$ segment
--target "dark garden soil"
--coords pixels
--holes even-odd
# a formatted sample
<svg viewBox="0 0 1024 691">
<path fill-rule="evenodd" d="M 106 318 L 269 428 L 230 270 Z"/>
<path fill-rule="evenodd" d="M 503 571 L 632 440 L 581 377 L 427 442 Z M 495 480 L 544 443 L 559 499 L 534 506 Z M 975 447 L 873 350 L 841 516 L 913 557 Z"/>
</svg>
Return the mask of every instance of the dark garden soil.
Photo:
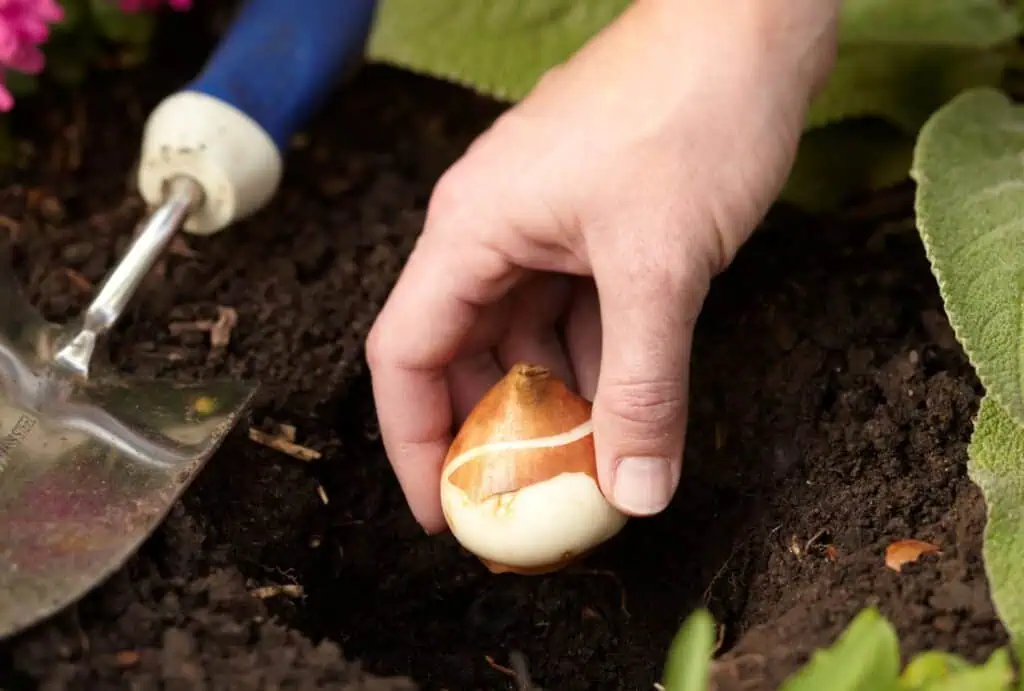
<svg viewBox="0 0 1024 691">
<path fill-rule="evenodd" d="M 980 387 L 951 335 L 910 217 L 912 190 L 892 191 L 820 221 L 777 212 L 715 286 L 697 331 L 685 479 L 672 509 L 654 519 L 633 521 L 619 537 L 579 566 L 548 577 L 491 576 L 447 536 L 428 539 L 412 521 L 380 446 L 360 344 L 419 229 L 432 182 L 501 108 L 458 88 L 382 68 L 369 68 L 338 94 L 294 147 L 280 196 L 266 212 L 214 238 L 190 238 L 172 252 L 136 300 L 111 342 L 114 361 L 126 371 L 189 380 L 218 375 L 258 378 L 264 384 L 250 422 L 240 425 L 159 531 L 128 566 L 74 608 L 0 647 L 0 689 L 396 689 L 417 688 L 458 690 L 522 688 L 505 668 L 525 665 L 535 685 L 551 690 L 652 689 L 677 626 L 692 608 L 706 603 L 724 626 L 715 679 L 719 689 L 772 689 L 816 648 L 831 641 L 862 606 L 875 604 L 895 622 L 907 652 L 939 646 L 980 660 L 1006 639 L 988 599 L 980 553 L 985 504 L 965 474 L 966 448 Z M 143 211 L 129 184 L 144 116 L 160 97 L 195 73 L 208 43 L 177 31 L 170 21 L 154 67 L 141 74 L 96 77 L 82 93 L 48 95 L 22 108 L 19 125 L 29 139 L 21 170 L 2 181 L 0 248 L 12 257 L 32 299 L 53 319 L 66 319 L 84 305 Z M 249 441 L 245 428 L 270 421 L 295 425 L 298 442 L 324 454 L 318 462 L 303 462 Z M 943 550 L 897 573 L 884 567 L 884 549 L 891 540 L 910 537 L 933 541 Z M 210 349 L 209 334 L 186 325 L 218 316 L 218 306 L 237 310 L 238 321 L 226 348 Z M 269 597 L 265 586 L 291 586 Z"/>
</svg>

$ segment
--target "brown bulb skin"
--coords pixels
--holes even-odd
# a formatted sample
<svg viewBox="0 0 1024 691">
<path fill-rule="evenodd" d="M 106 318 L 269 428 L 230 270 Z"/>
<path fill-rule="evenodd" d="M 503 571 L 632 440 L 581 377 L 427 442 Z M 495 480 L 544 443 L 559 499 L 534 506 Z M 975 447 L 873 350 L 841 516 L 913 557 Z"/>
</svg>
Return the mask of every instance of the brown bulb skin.
<svg viewBox="0 0 1024 691">
<path fill-rule="evenodd" d="M 452 443 L 442 468 L 468 450 L 489 444 L 558 435 L 588 421 L 591 414 L 591 403 L 573 392 L 546 368 L 525 364 L 516 364 L 477 404 L 466 419 Z M 450 481 L 478 502 L 491 496 L 515 491 L 525 486 L 543 481 L 563 472 L 584 472 L 596 478 L 597 472 L 592 435 L 564 447 L 522 450 L 506 463 L 468 463 L 451 474 Z"/>
</svg>

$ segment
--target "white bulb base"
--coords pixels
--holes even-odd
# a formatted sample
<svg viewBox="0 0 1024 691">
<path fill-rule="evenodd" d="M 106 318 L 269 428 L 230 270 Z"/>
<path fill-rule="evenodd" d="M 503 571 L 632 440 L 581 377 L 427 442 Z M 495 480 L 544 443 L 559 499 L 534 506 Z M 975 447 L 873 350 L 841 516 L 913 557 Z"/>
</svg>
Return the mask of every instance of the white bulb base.
<svg viewBox="0 0 1024 691">
<path fill-rule="evenodd" d="M 186 176 L 196 181 L 203 189 L 204 197 L 201 204 L 186 220 L 183 230 L 194 235 L 211 235 L 259 211 L 271 200 L 278 188 L 283 172 L 282 156 L 273 140 L 256 122 L 240 110 L 220 100 L 199 92 L 182 91 L 165 98 L 150 115 L 144 130 L 137 181 L 140 194 L 150 206 L 162 204 L 167 181 L 178 176 Z"/>
<path fill-rule="evenodd" d="M 629 517 L 620 512 L 607 501 L 594 479 L 585 473 L 563 473 L 545 481 L 475 503 L 460 489 L 450 482 L 441 482 L 441 502 L 447 523 L 458 542 L 479 558 L 493 563 L 526 571 L 539 570 L 571 560 L 617 534 L 626 524 Z"/>
</svg>

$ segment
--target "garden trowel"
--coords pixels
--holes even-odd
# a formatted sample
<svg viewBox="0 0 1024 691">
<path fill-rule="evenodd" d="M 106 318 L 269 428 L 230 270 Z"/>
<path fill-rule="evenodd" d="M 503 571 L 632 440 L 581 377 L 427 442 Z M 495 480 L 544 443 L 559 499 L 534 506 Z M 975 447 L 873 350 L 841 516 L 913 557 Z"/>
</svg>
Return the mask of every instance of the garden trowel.
<svg viewBox="0 0 1024 691">
<path fill-rule="evenodd" d="M 5 638 L 72 604 L 122 566 L 158 525 L 248 407 L 256 385 L 232 380 L 181 384 L 128 377 L 93 357 L 104 334 L 114 327 L 136 289 L 178 231 L 209 235 L 261 209 L 277 191 L 287 142 L 333 85 L 360 61 L 374 15 L 373 0 L 249 0 L 200 75 L 184 89 L 166 98 L 151 114 L 145 128 L 138 177 L 139 192 L 154 209 L 83 315 L 69 325 L 50 324 L 26 301 L 11 271 L 0 271 L 0 289 L 5 301 L 0 310 L 0 638 Z"/>
</svg>

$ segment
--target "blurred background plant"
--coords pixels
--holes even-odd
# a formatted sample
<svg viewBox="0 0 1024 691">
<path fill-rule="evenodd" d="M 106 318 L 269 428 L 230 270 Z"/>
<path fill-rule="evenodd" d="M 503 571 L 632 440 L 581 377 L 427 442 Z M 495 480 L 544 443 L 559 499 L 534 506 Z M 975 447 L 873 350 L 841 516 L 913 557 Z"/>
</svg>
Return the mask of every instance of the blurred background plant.
<svg viewBox="0 0 1024 691">
<path fill-rule="evenodd" d="M 13 150 L 8 113 L 16 107 L 18 101 L 30 97 L 45 83 L 72 88 L 80 84 L 92 69 L 123 69 L 137 66 L 146 60 L 158 13 L 162 10 L 185 11 L 191 9 L 193 0 L 0 0 L 0 137 L 0 165 L 12 161 Z"/>
</svg>

